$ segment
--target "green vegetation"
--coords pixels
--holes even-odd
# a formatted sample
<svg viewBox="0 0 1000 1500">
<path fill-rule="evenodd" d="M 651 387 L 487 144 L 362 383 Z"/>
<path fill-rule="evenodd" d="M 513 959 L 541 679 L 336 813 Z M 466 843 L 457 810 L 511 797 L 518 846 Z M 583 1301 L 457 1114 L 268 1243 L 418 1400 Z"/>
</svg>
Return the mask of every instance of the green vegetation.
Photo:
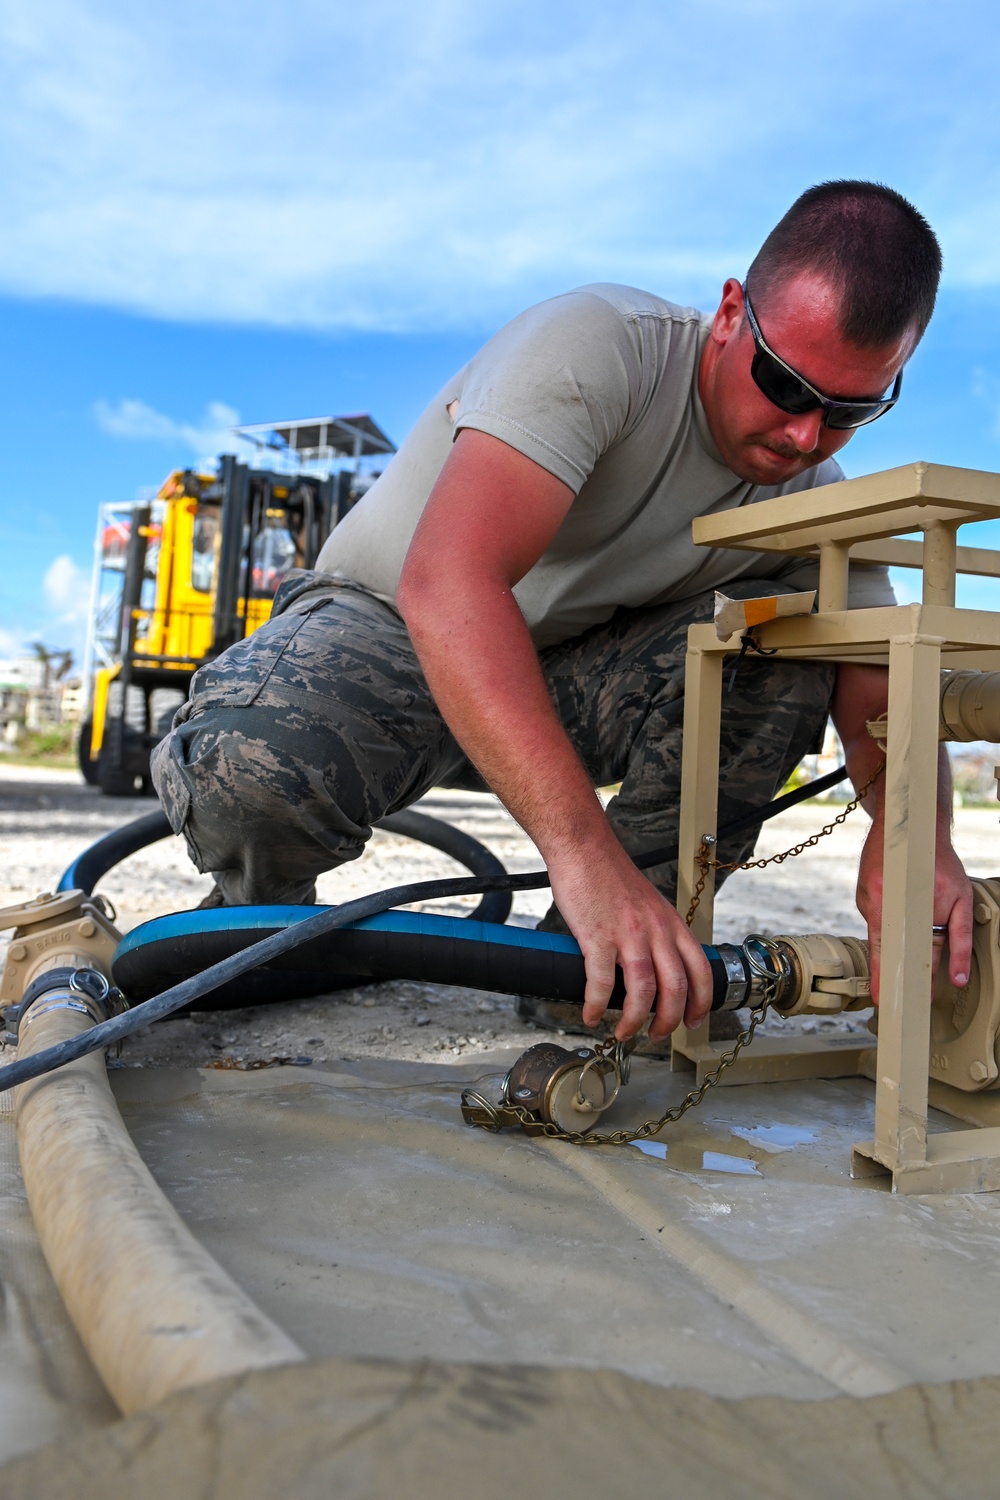
<svg viewBox="0 0 1000 1500">
<path fill-rule="evenodd" d="M 0 759 L 0 764 L 41 766 L 59 769 L 74 769 L 77 765 L 75 750 L 76 726 L 68 723 L 26 733 L 14 749 Z"/>
</svg>

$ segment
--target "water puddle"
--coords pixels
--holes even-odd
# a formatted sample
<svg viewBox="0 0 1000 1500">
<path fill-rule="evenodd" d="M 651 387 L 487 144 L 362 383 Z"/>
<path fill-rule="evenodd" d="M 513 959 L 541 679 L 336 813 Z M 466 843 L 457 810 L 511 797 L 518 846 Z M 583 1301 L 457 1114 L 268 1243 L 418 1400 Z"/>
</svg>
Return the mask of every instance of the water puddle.
<svg viewBox="0 0 1000 1500">
<path fill-rule="evenodd" d="M 774 1124 L 749 1127 L 733 1126 L 729 1128 L 732 1134 L 769 1153 L 781 1152 L 816 1140 L 816 1132 L 807 1128 L 785 1124 L 773 1123 Z"/>
<path fill-rule="evenodd" d="M 809 1126 L 775 1121 L 763 1124 L 743 1125 L 705 1120 L 679 1134 L 671 1134 L 668 1140 L 644 1140 L 631 1143 L 645 1155 L 659 1160 L 680 1171 L 722 1173 L 745 1176 L 763 1176 L 773 1169 L 770 1165 L 777 1156 L 818 1140 L 818 1129 Z M 746 1143 L 743 1155 L 725 1147 L 734 1145 L 733 1136 Z"/>
<path fill-rule="evenodd" d="M 709 1171 L 723 1172 L 740 1175 L 759 1175 L 759 1170 L 756 1162 L 750 1158 L 741 1157 L 718 1152 L 706 1151 L 702 1153 L 703 1159 L 703 1169 Z"/>
<path fill-rule="evenodd" d="M 678 1142 L 671 1148 L 661 1142 L 651 1141 L 636 1141 L 631 1143 L 645 1155 L 667 1161 L 669 1153 L 670 1164 L 684 1171 L 698 1170 L 743 1175 L 760 1175 L 756 1162 L 750 1158 L 737 1156 L 722 1152 L 698 1149 Z"/>
</svg>

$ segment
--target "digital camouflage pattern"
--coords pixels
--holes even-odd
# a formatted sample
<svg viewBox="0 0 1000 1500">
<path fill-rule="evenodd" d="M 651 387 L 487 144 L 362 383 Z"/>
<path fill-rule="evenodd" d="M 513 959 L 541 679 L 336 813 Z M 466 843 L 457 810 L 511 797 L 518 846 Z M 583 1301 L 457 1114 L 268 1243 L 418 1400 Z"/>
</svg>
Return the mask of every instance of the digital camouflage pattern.
<svg viewBox="0 0 1000 1500">
<path fill-rule="evenodd" d="M 411 804 L 435 785 L 486 790 L 436 709 L 403 622 L 390 608 L 366 593 L 322 574 L 297 570 L 282 582 L 270 621 L 195 674 L 189 699 L 153 756 L 153 779 L 174 832 L 183 833 L 197 869 L 213 873 L 227 904 L 311 901 L 317 874 L 360 855 L 376 821 Z M 623 847 L 635 854 L 677 841 L 682 733 L 676 707 L 683 690 L 688 625 L 712 620 L 714 595 L 711 591 L 676 604 L 618 612 L 609 622 L 539 654 L 556 712 L 596 786 L 621 783 L 607 810 Z M 833 665 L 748 656 L 738 666 L 733 687 L 723 697 L 719 823 L 770 801 L 801 758 L 822 738 L 835 675 Z M 718 858 L 733 863 L 751 852 L 759 830 L 750 829 L 719 845 Z M 728 587 L 732 595 L 745 598 L 776 591 L 774 580 L 741 579 Z M 676 864 L 648 872 L 666 897 L 674 899 Z M 560 926 L 555 911 L 543 925 Z"/>
</svg>

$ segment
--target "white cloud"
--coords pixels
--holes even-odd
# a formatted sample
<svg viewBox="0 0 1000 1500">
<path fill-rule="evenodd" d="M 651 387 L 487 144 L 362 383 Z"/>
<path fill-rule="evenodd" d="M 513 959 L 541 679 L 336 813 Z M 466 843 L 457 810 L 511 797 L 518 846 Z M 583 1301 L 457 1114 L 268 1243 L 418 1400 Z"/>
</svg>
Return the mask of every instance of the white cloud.
<svg viewBox="0 0 1000 1500">
<path fill-rule="evenodd" d="M 985 234 L 1000 217 L 995 25 L 986 0 L 969 0 L 962 26 L 944 30 L 932 0 L 842 0 L 837 26 L 814 36 L 794 0 L 624 0 L 610 8 L 596 0 L 498 0 L 486 7 L 463 0 L 373 0 L 362 10 L 289 0 L 279 22 L 268 0 L 153 0 L 138 8 L 117 0 L 8 0 L 0 15 L 0 160 L 4 160 L 4 232 L 0 246 L 0 288 L 23 294 L 76 298 L 168 317 L 356 328 L 421 328 L 491 323 L 531 298 L 581 281 L 611 277 L 649 283 L 683 297 L 710 298 L 724 274 L 744 269 L 761 235 L 802 186 L 825 176 L 868 175 L 895 181 L 942 221 L 951 272 L 959 279 L 1000 279 L 1000 235 Z"/>
<path fill-rule="evenodd" d="M 51 614 L 55 617 L 50 623 L 56 626 L 82 625 L 86 620 L 89 612 L 90 582 L 88 574 L 67 554 L 61 554 L 52 561 L 43 577 L 43 591 Z"/>
<path fill-rule="evenodd" d="M 183 423 L 159 412 L 141 400 L 126 397 L 114 405 L 102 400 L 95 403 L 94 414 L 99 426 L 108 434 L 118 438 L 156 442 L 187 447 L 199 461 L 213 464 L 220 452 L 233 452 L 238 443 L 231 430 L 239 421 L 239 412 L 225 403 L 217 401 L 207 404 L 200 423 Z"/>
<path fill-rule="evenodd" d="M 156 411 L 145 403 L 135 399 L 122 399 L 115 408 L 102 399 L 95 403 L 94 411 L 99 427 L 112 436 L 142 440 L 171 441 L 179 437 L 180 425 L 170 418 Z"/>
</svg>

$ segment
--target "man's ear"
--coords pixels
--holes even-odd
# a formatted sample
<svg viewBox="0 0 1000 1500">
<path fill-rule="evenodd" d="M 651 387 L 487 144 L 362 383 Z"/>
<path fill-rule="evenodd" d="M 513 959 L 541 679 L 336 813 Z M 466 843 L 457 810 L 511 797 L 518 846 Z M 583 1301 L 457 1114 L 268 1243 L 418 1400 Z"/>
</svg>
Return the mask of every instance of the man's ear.
<svg viewBox="0 0 1000 1500">
<path fill-rule="evenodd" d="M 744 314 L 744 305 L 741 284 L 736 278 L 728 278 L 724 285 L 721 301 L 713 319 L 712 328 L 712 338 L 722 346 L 740 331 Z"/>
</svg>

